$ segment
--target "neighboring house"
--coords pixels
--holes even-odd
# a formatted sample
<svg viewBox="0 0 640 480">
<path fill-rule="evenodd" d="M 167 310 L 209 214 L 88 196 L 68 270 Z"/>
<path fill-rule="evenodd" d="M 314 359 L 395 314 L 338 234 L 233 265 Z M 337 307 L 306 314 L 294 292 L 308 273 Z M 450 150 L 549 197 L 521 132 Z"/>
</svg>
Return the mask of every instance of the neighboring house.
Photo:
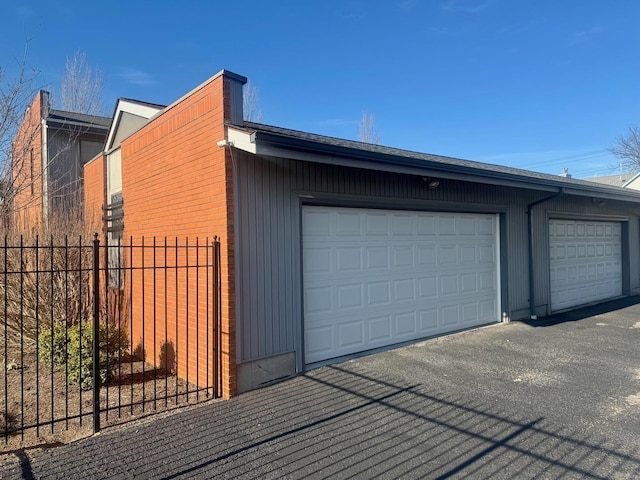
<svg viewBox="0 0 640 480">
<path fill-rule="evenodd" d="M 148 123 L 121 140 L 121 175 L 96 160 L 85 166 L 85 180 L 100 191 L 85 191 L 94 198 L 108 198 L 104 185 L 121 184 L 124 201 L 124 236 L 219 236 L 221 243 L 223 391 L 225 398 L 338 359 L 415 340 L 497 322 L 541 316 L 612 298 L 640 293 L 640 192 L 576 179 L 357 142 L 242 121 L 242 87 L 247 78 L 224 70 L 156 114 Z M 168 314 L 169 334 L 192 313 L 181 311 L 179 315 Z M 158 336 L 168 335 L 158 323 Z"/>
<path fill-rule="evenodd" d="M 13 142 L 12 161 L 11 195 L 13 224 L 18 230 L 25 230 L 46 228 L 52 220 L 69 219 L 82 213 L 83 185 L 83 165 L 102 151 L 111 118 L 51 109 L 48 92 L 40 90 L 25 113 L 23 121 Z"/>
<path fill-rule="evenodd" d="M 635 190 L 640 190 L 640 173 L 625 173 L 623 174 L 613 175 L 598 177 L 594 177 L 586 179 L 586 180 L 606 185 L 617 186 L 625 188 L 629 188 Z"/>
<path fill-rule="evenodd" d="M 101 154 L 91 160 L 91 166 L 85 169 L 90 174 L 85 178 L 85 182 L 90 182 L 91 186 L 87 188 L 87 193 L 85 197 L 85 218 L 92 217 L 104 218 L 106 212 L 109 217 L 123 213 L 114 211 L 123 209 L 121 162 L 121 141 L 148 123 L 149 119 L 162 110 L 165 106 L 123 98 L 118 98 L 113 116 L 109 121 L 108 130 Z M 122 225 L 115 226 L 108 223 L 105 227 L 111 242 L 122 237 Z M 104 205 L 105 212 L 101 211 Z"/>
</svg>

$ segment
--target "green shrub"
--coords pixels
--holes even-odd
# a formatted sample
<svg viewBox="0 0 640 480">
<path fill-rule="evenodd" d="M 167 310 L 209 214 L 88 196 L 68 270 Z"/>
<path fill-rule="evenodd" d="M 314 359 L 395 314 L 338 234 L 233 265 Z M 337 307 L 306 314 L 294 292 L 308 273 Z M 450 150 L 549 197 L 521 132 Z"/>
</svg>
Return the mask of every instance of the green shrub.
<svg viewBox="0 0 640 480">
<path fill-rule="evenodd" d="M 68 383 L 79 385 L 83 389 L 91 389 L 93 385 L 93 330 L 92 325 L 86 324 L 79 324 L 68 326 L 63 322 L 53 322 L 53 336 L 51 328 L 46 328 L 41 331 L 38 338 L 40 362 L 49 364 L 53 361 L 53 365 L 62 369 L 66 367 Z M 109 325 L 102 323 L 100 327 L 99 338 L 100 379 L 101 385 L 107 381 L 111 372 L 118 362 L 127 352 L 129 344 L 127 333 L 125 329 Z"/>
</svg>

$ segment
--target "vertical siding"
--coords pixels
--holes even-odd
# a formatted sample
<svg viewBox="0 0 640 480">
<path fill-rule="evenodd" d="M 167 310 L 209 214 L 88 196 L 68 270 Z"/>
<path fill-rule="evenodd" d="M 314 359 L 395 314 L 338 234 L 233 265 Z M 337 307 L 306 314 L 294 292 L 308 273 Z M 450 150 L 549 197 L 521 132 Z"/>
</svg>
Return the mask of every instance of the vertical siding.
<svg viewBox="0 0 640 480">
<path fill-rule="evenodd" d="M 484 208 L 489 211 L 503 212 L 505 239 L 501 247 L 506 252 L 508 289 L 508 313 L 518 319 L 529 313 L 528 221 L 527 205 L 550 194 L 505 187 L 479 185 L 466 182 L 443 180 L 437 189 L 428 189 L 420 177 L 280 159 L 262 158 L 238 151 L 236 162 L 236 183 L 235 202 L 238 210 L 238 321 L 241 333 L 239 340 L 238 361 L 243 362 L 290 351 L 301 351 L 301 297 L 300 206 L 307 196 L 315 197 L 314 201 L 358 205 L 377 205 L 389 208 L 413 208 L 427 210 L 455 209 L 459 210 Z M 629 216 L 630 259 L 630 285 L 632 294 L 640 290 L 640 223 L 634 208 L 622 202 L 608 202 L 603 206 L 583 198 L 565 196 L 534 207 L 534 283 L 536 304 L 546 309 L 549 291 L 548 217 L 554 212 L 565 211 L 568 215 Z"/>
<path fill-rule="evenodd" d="M 536 305 L 543 314 L 549 312 L 549 299 L 550 285 L 549 266 L 548 219 L 552 217 L 577 215 L 603 221 L 612 221 L 606 216 L 621 217 L 627 217 L 629 226 L 629 257 L 628 261 L 630 288 L 632 295 L 640 286 L 639 246 L 640 242 L 639 221 L 637 212 L 638 208 L 622 202 L 606 201 L 604 205 L 591 201 L 587 198 L 582 198 L 567 196 L 562 196 L 551 201 L 541 204 L 534 209 L 534 245 L 536 246 L 534 258 L 534 285 L 536 293 L 535 301 Z"/>
<path fill-rule="evenodd" d="M 105 197 L 104 186 L 105 175 L 104 166 L 104 156 L 100 156 L 87 163 L 84 167 L 84 225 L 92 231 L 100 231 L 102 224 L 102 212 L 101 208 L 104 202 Z"/>
<path fill-rule="evenodd" d="M 467 182 L 443 181 L 438 189 L 428 189 L 420 177 L 280 159 L 262 158 L 237 151 L 235 204 L 238 209 L 238 321 L 241 334 L 239 338 L 238 361 L 243 362 L 280 353 L 301 350 L 300 204 L 306 197 L 311 196 L 345 204 L 376 204 L 390 208 L 413 208 L 425 210 L 484 208 L 487 212 L 504 212 L 505 243 L 502 248 L 508 250 L 507 275 L 509 282 L 509 314 L 517 310 L 528 311 L 528 243 L 526 205 L 541 195 L 512 188 L 476 185 Z"/>
</svg>

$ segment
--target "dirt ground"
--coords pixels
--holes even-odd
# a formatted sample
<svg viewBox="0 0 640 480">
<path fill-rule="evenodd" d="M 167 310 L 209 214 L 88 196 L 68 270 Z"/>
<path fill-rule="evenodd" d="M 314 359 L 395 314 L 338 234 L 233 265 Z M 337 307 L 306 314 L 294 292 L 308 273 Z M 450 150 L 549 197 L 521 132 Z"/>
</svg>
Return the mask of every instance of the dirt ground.
<svg viewBox="0 0 640 480">
<path fill-rule="evenodd" d="M 93 434 L 93 390 L 82 390 L 76 385 L 71 385 L 66 382 L 65 372 L 41 363 L 37 362 L 35 352 L 27 352 L 22 356 L 13 354 L 8 356 L 7 365 L 0 365 L 3 374 L 6 370 L 6 375 L 0 375 L 0 453 L 40 446 L 64 444 Z M 204 401 L 213 398 L 207 392 L 173 375 L 168 375 L 144 362 L 133 359 L 125 359 L 117 369 L 113 371 L 111 380 L 100 389 L 101 419 L 101 428 L 121 423 L 155 412 Z"/>
</svg>

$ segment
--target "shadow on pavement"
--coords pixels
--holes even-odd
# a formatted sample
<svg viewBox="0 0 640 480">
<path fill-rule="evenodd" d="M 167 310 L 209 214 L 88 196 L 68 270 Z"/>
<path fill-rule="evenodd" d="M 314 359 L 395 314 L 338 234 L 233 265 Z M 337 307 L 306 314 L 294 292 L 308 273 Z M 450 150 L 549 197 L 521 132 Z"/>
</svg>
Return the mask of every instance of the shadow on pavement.
<svg viewBox="0 0 640 480">
<path fill-rule="evenodd" d="M 385 379 L 374 370 L 354 363 L 349 363 L 316 370 L 268 389 L 251 392 L 231 400 L 168 416 L 164 419 L 78 441 L 68 446 L 41 452 L 29 459 L 21 459 L 21 468 L 5 478 L 194 478 L 504 478 L 640 478 L 640 457 L 633 445 L 621 445 L 602 434 L 588 434 L 553 423 L 545 419 L 503 411 L 498 405 L 483 403 L 482 398 L 464 398 L 433 391 L 427 384 Z"/>
<path fill-rule="evenodd" d="M 519 322 L 526 324 L 533 327 L 546 327 L 556 325 L 561 323 L 577 321 L 593 316 L 611 312 L 629 307 L 640 303 L 640 296 L 632 296 L 601 303 L 591 306 L 581 308 L 540 318 L 536 320 L 520 320 Z"/>
<path fill-rule="evenodd" d="M 164 478 L 179 478 L 212 473 L 226 477 L 352 478 L 399 477 L 439 478 L 460 477 L 479 478 L 574 477 L 598 479 L 615 478 L 618 474 L 630 479 L 640 474 L 640 457 L 635 453 L 626 453 L 602 438 L 582 437 L 546 424 L 543 418 L 512 418 L 507 414 L 472 401 L 468 402 L 431 393 L 426 385 L 397 385 L 377 379 L 373 373 L 353 371 L 343 366 L 334 366 L 306 375 L 307 385 L 294 391 L 312 395 L 312 402 L 307 398 L 282 398 L 279 426 L 294 423 L 288 428 L 262 430 L 251 436 L 251 440 L 228 450 L 212 453 L 206 461 L 180 468 Z M 175 457 L 175 466 L 179 465 L 180 458 Z"/>
</svg>

